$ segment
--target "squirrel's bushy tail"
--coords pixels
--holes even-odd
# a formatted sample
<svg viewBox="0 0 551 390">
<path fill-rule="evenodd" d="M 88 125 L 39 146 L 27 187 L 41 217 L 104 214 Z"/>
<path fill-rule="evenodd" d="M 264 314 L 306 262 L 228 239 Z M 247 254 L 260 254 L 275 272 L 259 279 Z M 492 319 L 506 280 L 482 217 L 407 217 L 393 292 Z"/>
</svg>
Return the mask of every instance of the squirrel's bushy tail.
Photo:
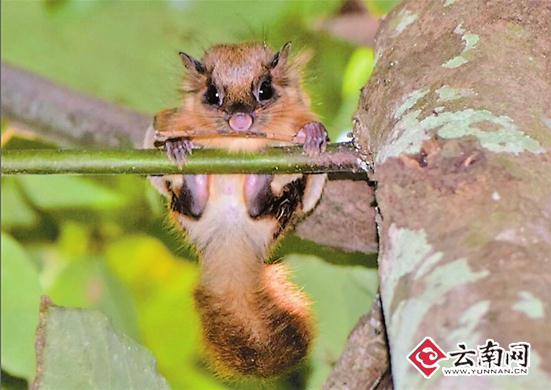
<svg viewBox="0 0 551 390">
<path fill-rule="evenodd" d="M 286 270 L 284 264 L 262 265 L 257 282 L 249 287 L 245 286 L 240 290 L 214 291 L 214 288 L 199 284 L 195 292 L 195 300 L 202 324 L 203 336 L 208 353 L 217 372 L 226 377 L 252 376 L 267 378 L 282 374 L 300 362 L 306 355 L 313 335 L 312 322 L 310 315 L 308 298 L 287 279 Z"/>
</svg>

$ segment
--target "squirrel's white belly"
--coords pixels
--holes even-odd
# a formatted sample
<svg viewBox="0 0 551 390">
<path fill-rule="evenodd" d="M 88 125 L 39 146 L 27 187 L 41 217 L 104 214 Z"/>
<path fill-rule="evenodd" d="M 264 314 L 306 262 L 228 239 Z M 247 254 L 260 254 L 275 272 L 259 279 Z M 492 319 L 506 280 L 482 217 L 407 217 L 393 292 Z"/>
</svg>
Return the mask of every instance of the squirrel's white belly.
<svg viewBox="0 0 551 390">
<path fill-rule="evenodd" d="M 253 256 L 262 256 L 272 239 L 278 223 L 272 218 L 250 218 L 244 198 L 244 187 L 246 175 L 209 175 L 209 199 L 201 217 L 197 220 L 192 220 L 188 218 L 181 218 L 181 222 L 185 227 L 192 240 L 203 254 L 202 258 L 218 258 L 223 254 L 226 262 L 231 263 L 233 259 L 237 260 L 245 252 L 249 252 Z M 205 250 L 212 254 L 216 252 L 217 256 L 206 256 Z"/>
</svg>

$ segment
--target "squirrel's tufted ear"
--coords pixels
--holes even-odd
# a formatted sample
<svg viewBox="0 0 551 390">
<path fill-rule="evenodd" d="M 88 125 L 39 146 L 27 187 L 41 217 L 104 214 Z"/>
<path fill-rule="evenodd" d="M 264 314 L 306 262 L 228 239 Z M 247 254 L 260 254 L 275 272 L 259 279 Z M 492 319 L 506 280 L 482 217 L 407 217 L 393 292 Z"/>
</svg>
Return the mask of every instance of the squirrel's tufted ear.
<svg viewBox="0 0 551 390">
<path fill-rule="evenodd" d="M 291 46 L 291 41 L 287 41 L 283 46 L 274 56 L 270 64 L 270 68 L 274 68 L 280 64 L 284 65 L 287 61 L 289 53 Z"/>
<path fill-rule="evenodd" d="M 204 74 L 206 70 L 203 64 L 198 60 L 184 52 L 179 52 L 179 55 L 185 67 L 189 70 L 200 74 Z"/>
</svg>

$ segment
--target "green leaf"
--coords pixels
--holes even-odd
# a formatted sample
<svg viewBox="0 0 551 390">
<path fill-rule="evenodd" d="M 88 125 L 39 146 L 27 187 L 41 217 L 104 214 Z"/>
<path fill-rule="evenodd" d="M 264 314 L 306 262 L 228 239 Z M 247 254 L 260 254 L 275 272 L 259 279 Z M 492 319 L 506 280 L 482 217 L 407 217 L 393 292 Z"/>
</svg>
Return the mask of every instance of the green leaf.
<svg viewBox="0 0 551 390">
<path fill-rule="evenodd" d="M 109 317 L 116 327 L 137 340 L 138 336 L 137 315 L 133 298 L 127 288 L 112 273 L 106 265 L 103 258 L 96 258 L 88 256 L 82 256 L 73 259 L 56 278 L 51 287 L 47 289 L 47 294 L 56 302 L 63 306 L 74 307 L 83 307 L 97 309 Z"/>
<path fill-rule="evenodd" d="M 107 188 L 102 186 L 91 180 L 73 176 L 45 175 L 47 176 L 21 176 L 19 179 L 28 198 L 38 207 L 46 210 L 59 209 L 89 208 L 102 209 L 107 209 L 119 207 L 124 203 L 124 198 L 117 193 Z"/>
<path fill-rule="evenodd" d="M 345 134 L 351 131 L 351 123 L 350 119 L 357 107 L 359 97 L 361 88 L 366 84 L 370 77 L 375 65 L 374 49 L 370 48 L 357 48 L 352 54 L 349 59 L 343 74 L 343 80 L 341 92 L 342 98 L 341 104 L 337 112 L 333 117 L 333 127 Z"/>
<path fill-rule="evenodd" d="M 35 383 L 39 389 L 168 389 L 169 387 L 165 379 L 157 373 L 155 360 L 150 352 L 125 335 L 113 329 L 106 316 L 99 312 L 79 309 L 69 309 L 55 306 L 44 300 L 41 309 L 39 328 L 37 334 L 37 347 L 38 365 Z"/>
<path fill-rule="evenodd" d="M 349 60 L 345 70 L 343 80 L 342 93 L 344 98 L 351 96 L 354 96 L 355 100 L 358 98 L 360 89 L 366 84 L 375 66 L 375 61 L 374 50 L 371 48 L 359 48 L 354 51 Z"/>
<path fill-rule="evenodd" d="M 17 188 L 16 178 L 11 178 L 3 177 L 2 182 L 1 211 L 1 223 L 4 228 L 13 228 L 11 227 L 28 228 L 33 227 L 37 222 L 38 218 L 35 212 L 22 197 L 21 191 Z"/>
<path fill-rule="evenodd" d="M 1 253 L 1 352 L 2 368 L 13 375 L 30 379 L 34 376 L 35 366 L 34 341 L 35 332 L 38 321 L 38 312 L 41 290 L 37 272 L 33 264 L 18 242 L 9 235 L 2 233 Z"/>
<path fill-rule="evenodd" d="M 87 254 L 92 246 L 91 241 L 95 239 L 93 238 L 90 225 L 80 222 L 70 221 L 64 221 L 59 228 L 59 232 L 57 246 L 63 255 L 69 258 L 78 258 Z"/>
</svg>

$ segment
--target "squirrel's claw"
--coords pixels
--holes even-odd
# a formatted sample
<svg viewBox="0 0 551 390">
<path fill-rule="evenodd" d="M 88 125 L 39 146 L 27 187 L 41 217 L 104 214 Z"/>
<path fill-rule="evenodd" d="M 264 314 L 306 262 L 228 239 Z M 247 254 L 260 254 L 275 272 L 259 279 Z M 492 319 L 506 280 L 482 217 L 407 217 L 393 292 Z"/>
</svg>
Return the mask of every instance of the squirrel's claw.
<svg viewBox="0 0 551 390">
<path fill-rule="evenodd" d="M 165 150 L 169 159 L 175 163 L 180 167 L 184 166 L 187 160 L 187 156 L 192 154 L 193 149 L 194 145 L 190 139 L 181 137 L 167 140 L 164 144 Z"/>
<path fill-rule="evenodd" d="M 328 134 L 326 129 L 322 123 L 318 122 L 310 122 L 303 126 L 303 128 L 299 131 L 295 137 L 295 141 L 303 144 L 304 152 L 310 157 L 317 157 L 326 150 L 328 139 Z"/>
</svg>

